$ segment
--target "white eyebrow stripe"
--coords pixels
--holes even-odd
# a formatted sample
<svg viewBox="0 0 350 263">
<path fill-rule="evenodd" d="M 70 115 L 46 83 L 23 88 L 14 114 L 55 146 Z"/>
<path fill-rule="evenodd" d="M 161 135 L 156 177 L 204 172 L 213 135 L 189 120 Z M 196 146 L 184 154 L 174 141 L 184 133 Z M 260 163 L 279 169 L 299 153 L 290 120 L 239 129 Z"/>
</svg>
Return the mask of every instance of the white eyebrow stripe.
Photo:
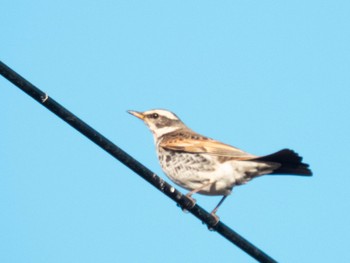
<svg viewBox="0 0 350 263">
<path fill-rule="evenodd" d="M 147 115 L 148 114 L 157 113 L 161 116 L 163 116 L 169 119 L 174 120 L 179 120 L 179 119 L 174 113 L 170 112 L 171 111 L 156 109 L 158 110 L 150 110 L 143 113 Z"/>
</svg>

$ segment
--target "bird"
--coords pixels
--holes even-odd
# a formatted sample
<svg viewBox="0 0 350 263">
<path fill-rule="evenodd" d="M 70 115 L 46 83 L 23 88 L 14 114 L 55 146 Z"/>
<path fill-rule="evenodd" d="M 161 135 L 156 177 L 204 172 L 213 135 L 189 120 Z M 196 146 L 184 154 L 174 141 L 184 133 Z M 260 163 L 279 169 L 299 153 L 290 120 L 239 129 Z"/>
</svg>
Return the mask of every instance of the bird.
<svg viewBox="0 0 350 263">
<path fill-rule="evenodd" d="M 289 175 L 312 176 L 312 172 L 309 168 L 308 164 L 302 162 L 302 157 L 292 150 L 287 148 L 268 155 L 258 156 L 248 153 L 240 149 L 199 134 L 187 127 L 176 114 L 164 109 L 155 109 L 142 112 L 130 110 L 127 112 L 142 120 L 152 132 L 156 148 L 158 158 L 163 171 L 173 182 L 189 191 L 186 195 L 193 201 L 193 207 L 196 201 L 191 197 L 195 193 L 212 196 L 222 196 L 219 202 L 212 211 L 211 215 L 217 218 L 216 213 L 218 209 L 226 198 L 230 195 L 234 186 L 242 185 L 255 178 L 264 175 Z"/>
</svg>

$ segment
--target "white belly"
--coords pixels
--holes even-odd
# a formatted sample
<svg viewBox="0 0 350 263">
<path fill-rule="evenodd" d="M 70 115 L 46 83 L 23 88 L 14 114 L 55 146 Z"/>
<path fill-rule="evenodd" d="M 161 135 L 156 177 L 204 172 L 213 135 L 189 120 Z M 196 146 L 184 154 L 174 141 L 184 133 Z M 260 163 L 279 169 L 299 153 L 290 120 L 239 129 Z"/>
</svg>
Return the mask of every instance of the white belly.
<svg viewBox="0 0 350 263">
<path fill-rule="evenodd" d="M 223 163 L 218 162 L 216 156 L 206 154 L 174 153 L 168 158 L 164 157 L 159 159 L 164 172 L 173 182 L 191 191 L 199 189 L 198 193 L 209 195 L 227 195 L 231 193 L 232 188 L 236 185 L 243 184 L 255 177 L 259 175 L 270 173 L 277 167 L 274 165 L 263 163 L 247 161 L 227 161 Z"/>
</svg>

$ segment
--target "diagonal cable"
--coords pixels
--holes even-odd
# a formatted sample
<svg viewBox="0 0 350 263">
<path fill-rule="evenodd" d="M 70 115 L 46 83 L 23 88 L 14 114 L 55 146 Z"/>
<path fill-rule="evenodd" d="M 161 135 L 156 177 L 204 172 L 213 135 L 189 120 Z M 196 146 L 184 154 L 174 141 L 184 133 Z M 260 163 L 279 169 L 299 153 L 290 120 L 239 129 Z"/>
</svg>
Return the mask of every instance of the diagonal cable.
<svg viewBox="0 0 350 263">
<path fill-rule="evenodd" d="M 94 129 L 65 108 L 46 94 L 25 79 L 2 62 L 0 60 L 0 74 L 5 78 L 63 120 L 110 154 L 132 170 L 155 187 L 177 203 L 178 205 L 187 210 L 203 222 L 212 230 L 214 230 L 258 261 L 263 262 L 271 263 L 276 261 L 268 255 L 220 221 L 215 226 L 216 219 L 209 213 L 198 205 L 193 206 L 191 200 L 135 159 Z"/>
</svg>

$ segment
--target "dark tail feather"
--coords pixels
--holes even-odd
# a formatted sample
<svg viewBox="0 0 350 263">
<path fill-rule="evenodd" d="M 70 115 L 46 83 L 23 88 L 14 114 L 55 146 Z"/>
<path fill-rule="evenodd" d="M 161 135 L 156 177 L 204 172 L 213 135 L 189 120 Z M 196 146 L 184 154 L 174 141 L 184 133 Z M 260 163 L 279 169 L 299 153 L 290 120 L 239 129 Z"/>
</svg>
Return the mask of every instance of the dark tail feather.
<svg viewBox="0 0 350 263">
<path fill-rule="evenodd" d="M 281 163 L 281 165 L 278 169 L 274 170 L 271 174 L 287 174 L 292 175 L 311 176 L 312 172 L 309 168 L 309 164 L 302 163 L 302 157 L 301 157 L 295 152 L 289 149 L 284 149 L 270 155 L 260 157 L 255 159 L 256 161 Z"/>
</svg>

